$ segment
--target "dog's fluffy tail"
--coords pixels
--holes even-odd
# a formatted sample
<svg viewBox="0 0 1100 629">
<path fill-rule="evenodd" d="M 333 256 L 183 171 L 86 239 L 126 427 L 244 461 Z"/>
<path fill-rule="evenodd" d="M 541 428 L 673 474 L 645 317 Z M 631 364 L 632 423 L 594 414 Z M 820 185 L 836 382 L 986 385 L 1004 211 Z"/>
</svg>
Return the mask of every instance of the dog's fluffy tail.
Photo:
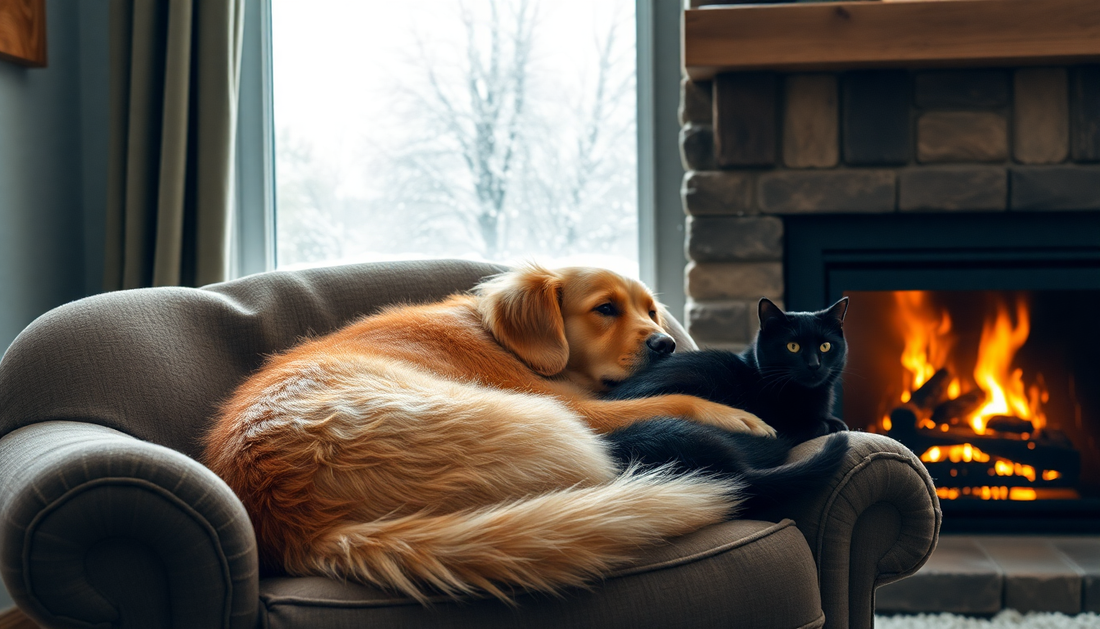
<svg viewBox="0 0 1100 629">
<path fill-rule="evenodd" d="M 839 467 L 848 451 L 849 440 L 846 432 L 838 432 L 829 436 L 821 449 L 810 457 L 790 463 L 768 468 L 750 468 L 742 471 L 742 477 L 754 495 L 775 498 L 797 493 L 818 487 L 830 479 Z"/>
<path fill-rule="evenodd" d="M 741 484 L 695 475 L 673 475 L 666 469 L 643 471 L 631 469 L 612 482 L 590 487 L 574 487 L 490 507 L 447 514 L 429 514 L 338 525 L 312 545 L 310 572 L 370 583 L 397 590 L 424 602 L 431 589 L 450 596 L 486 593 L 508 601 L 516 590 L 554 592 L 564 587 L 582 585 L 635 556 L 641 548 L 729 518 L 741 502 Z"/>
</svg>

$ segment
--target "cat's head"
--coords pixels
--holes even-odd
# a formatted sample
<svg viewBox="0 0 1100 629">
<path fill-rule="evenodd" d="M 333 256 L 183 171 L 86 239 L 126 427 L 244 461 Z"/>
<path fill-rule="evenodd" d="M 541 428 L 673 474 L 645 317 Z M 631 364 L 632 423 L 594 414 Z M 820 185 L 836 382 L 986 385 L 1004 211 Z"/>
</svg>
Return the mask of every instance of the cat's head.
<svg viewBox="0 0 1100 629">
<path fill-rule="evenodd" d="M 843 323 L 849 299 L 845 297 L 828 308 L 815 312 L 785 312 L 765 297 L 761 299 L 758 306 L 761 326 L 755 344 L 756 359 L 763 376 L 787 379 L 807 387 L 819 386 L 835 378 L 843 370 L 846 360 L 847 348 L 843 333 Z"/>
</svg>

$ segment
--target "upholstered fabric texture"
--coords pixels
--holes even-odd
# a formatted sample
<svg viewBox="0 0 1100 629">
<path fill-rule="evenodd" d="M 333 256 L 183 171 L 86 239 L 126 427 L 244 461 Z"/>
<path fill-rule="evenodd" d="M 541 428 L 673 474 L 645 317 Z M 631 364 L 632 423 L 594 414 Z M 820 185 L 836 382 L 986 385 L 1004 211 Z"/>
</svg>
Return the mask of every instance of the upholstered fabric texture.
<svg viewBox="0 0 1100 629">
<path fill-rule="evenodd" d="M 502 271 L 501 267 L 470 263 L 413 262 L 269 273 L 198 289 L 159 288 L 108 293 L 69 303 L 42 316 L 20 334 L 4 356 L 0 376 L 0 435 L 20 426 L 51 419 L 77 419 L 107 426 L 198 458 L 201 437 L 219 402 L 270 354 L 286 349 L 303 337 L 322 334 L 397 301 L 428 302 L 471 287 L 481 278 Z"/>
<path fill-rule="evenodd" d="M 519 598 L 514 608 L 489 599 L 456 604 L 439 601 L 428 608 L 374 589 L 320 578 L 263 580 L 260 585 L 262 626 L 274 629 L 300 627 L 359 628 L 365 617 L 380 627 L 560 628 L 564 627 L 635 628 L 782 627 L 821 627 L 824 621 L 817 592 L 814 566 L 803 538 L 790 520 L 778 522 L 736 521 L 706 528 L 646 554 L 635 567 L 618 572 L 588 591 L 568 591 L 561 598 L 526 596 Z"/>
</svg>

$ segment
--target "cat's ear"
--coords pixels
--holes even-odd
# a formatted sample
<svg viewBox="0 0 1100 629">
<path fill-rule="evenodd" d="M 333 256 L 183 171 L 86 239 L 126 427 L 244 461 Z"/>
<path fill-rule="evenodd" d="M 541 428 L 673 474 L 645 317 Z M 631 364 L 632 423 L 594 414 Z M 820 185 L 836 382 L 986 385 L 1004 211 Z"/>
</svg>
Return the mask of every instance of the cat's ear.
<svg viewBox="0 0 1100 629">
<path fill-rule="evenodd" d="M 775 304 L 770 300 L 766 298 L 761 298 L 758 305 L 758 313 L 760 322 L 761 330 L 765 329 L 771 322 L 785 322 L 787 318 L 784 312 Z"/>
<path fill-rule="evenodd" d="M 823 312 L 823 315 L 829 319 L 834 321 L 839 325 L 843 326 L 845 316 L 848 305 L 849 297 L 843 297 Z"/>
</svg>

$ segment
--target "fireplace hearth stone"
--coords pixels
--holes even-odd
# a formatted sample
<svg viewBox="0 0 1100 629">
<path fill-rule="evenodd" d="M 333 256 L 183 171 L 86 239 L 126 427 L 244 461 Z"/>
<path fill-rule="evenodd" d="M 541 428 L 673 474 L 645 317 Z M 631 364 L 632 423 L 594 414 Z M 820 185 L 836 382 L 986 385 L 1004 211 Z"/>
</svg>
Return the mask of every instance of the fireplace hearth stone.
<svg viewBox="0 0 1100 629">
<path fill-rule="evenodd" d="M 937 548 L 925 566 L 911 578 L 881 587 L 876 594 L 876 610 L 881 613 L 947 612 L 965 614 L 992 614 L 1004 609 L 1015 609 L 1022 612 L 1039 611 L 1073 614 L 1100 611 L 1100 537 L 1022 536 L 975 536 L 945 535 L 940 538 Z"/>
</svg>

